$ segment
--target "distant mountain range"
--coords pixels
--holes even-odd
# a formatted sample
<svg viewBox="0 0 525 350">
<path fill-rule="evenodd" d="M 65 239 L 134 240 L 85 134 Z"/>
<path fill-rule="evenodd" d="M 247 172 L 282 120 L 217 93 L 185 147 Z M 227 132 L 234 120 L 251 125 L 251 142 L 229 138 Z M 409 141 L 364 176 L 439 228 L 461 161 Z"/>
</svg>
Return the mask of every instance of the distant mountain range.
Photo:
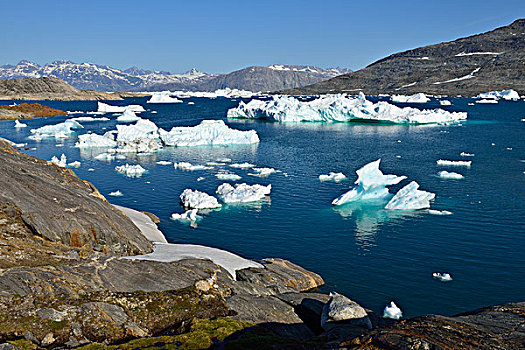
<svg viewBox="0 0 525 350">
<path fill-rule="evenodd" d="M 382 59 L 360 70 L 301 88 L 280 90 L 279 93 L 296 94 L 319 94 L 345 92 L 354 93 L 362 91 L 366 94 L 412 94 L 418 92 L 433 94 L 459 95 L 472 96 L 483 92 L 495 90 L 513 89 L 525 96 L 525 19 L 519 19 L 509 25 L 481 34 L 397 53 Z"/>
<path fill-rule="evenodd" d="M 194 69 L 182 74 L 174 74 L 164 71 L 153 71 L 132 67 L 125 70 L 121 70 L 107 66 L 90 63 L 83 63 L 79 64 L 64 60 L 57 61 L 41 66 L 30 61 L 22 60 L 16 65 L 8 65 L 0 66 L 0 79 L 56 77 L 61 79 L 78 89 L 85 89 L 105 91 L 153 91 L 172 90 L 213 91 L 220 88 L 233 88 L 254 91 L 270 91 L 295 88 L 311 84 L 350 72 L 348 69 L 335 68 L 323 69 L 315 66 L 271 65 L 266 67 L 258 66 L 249 67 L 227 74 L 212 74 L 204 73 Z"/>
</svg>

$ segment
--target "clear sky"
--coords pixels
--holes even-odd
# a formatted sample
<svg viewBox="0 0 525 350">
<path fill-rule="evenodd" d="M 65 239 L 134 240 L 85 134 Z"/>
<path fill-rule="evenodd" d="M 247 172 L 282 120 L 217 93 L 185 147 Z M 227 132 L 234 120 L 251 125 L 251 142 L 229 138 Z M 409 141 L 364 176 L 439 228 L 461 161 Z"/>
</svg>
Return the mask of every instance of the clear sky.
<svg viewBox="0 0 525 350">
<path fill-rule="evenodd" d="M 106 64 L 122 70 L 131 66 L 180 73 L 194 67 L 202 71 L 217 73 L 228 72 L 251 65 L 286 64 L 316 65 L 322 67 L 341 66 L 357 70 L 380 58 L 395 52 L 475 34 L 508 24 L 516 19 L 525 17 L 525 0 L 493 1 L 447 1 L 374 1 L 370 0 L 350 1 L 285 1 L 262 0 L 222 1 L 164 1 L 148 0 L 106 1 L 0 0 L 0 43 L 0 65 L 26 59 L 42 64 L 59 59 Z"/>
</svg>

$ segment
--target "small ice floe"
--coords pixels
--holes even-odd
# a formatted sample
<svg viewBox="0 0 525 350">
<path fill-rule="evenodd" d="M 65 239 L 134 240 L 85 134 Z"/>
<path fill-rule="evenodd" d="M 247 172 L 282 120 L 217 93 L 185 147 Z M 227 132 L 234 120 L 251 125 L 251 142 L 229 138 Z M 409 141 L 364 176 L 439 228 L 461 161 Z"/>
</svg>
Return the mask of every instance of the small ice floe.
<svg viewBox="0 0 525 350">
<path fill-rule="evenodd" d="M 184 208 L 201 209 L 208 209 L 219 208 L 222 206 L 215 197 L 209 195 L 209 194 L 196 190 L 189 189 L 185 189 L 179 198 L 180 198 L 182 204 Z"/>
<path fill-rule="evenodd" d="M 85 116 L 82 116 L 73 118 L 69 119 L 72 120 L 79 122 L 98 122 L 111 120 L 109 118 L 105 117 L 95 117 Z"/>
<path fill-rule="evenodd" d="M 160 160 L 162 161 L 157 161 L 156 164 L 161 165 L 169 165 L 173 163 L 170 161 L 166 161 Z"/>
<path fill-rule="evenodd" d="M 197 180 L 199 182 L 205 179 L 205 177 L 198 177 Z"/>
<path fill-rule="evenodd" d="M 391 301 L 389 305 L 387 305 L 384 309 L 383 316 L 384 318 L 388 318 L 398 320 L 402 317 L 402 312 L 400 308 L 393 302 L 395 301 Z"/>
<path fill-rule="evenodd" d="M 208 166 L 213 166 L 211 167 L 218 166 L 223 166 L 227 164 L 213 161 L 210 161 L 205 163 Z"/>
<path fill-rule="evenodd" d="M 262 178 L 267 177 L 272 174 L 275 173 L 279 172 L 280 171 L 273 168 L 253 168 L 252 170 L 256 173 L 248 173 L 248 175 Z"/>
<path fill-rule="evenodd" d="M 228 158 L 219 158 L 215 161 L 222 163 L 231 163 L 232 161 L 232 159 Z"/>
<path fill-rule="evenodd" d="M 159 112 L 155 111 L 151 111 L 151 114 L 156 114 Z"/>
<path fill-rule="evenodd" d="M 110 192 L 109 195 L 112 196 L 123 196 L 123 193 L 119 190 L 115 190 L 117 191 Z"/>
<path fill-rule="evenodd" d="M 423 93 L 416 93 L 416 94 L 408 96 L 400 95 L 392 95 L 391 100 L 392 102 L 403 103 L 426 103 L 431 100 Z"/>
<path fill-rule="evenodd" d="M 476 103 L 481 104 L 497 104 L 498 102 L 498 100 L 494 99 L 483 99 L 475 101 Z"/>
<path fill-rule="evenodd" d="M 46 125 L 39 128 L 30 130 L 32 134 L 29 138 L 35 140 L 40 140 L 44 138 L 56 138 L 56 139 L 69 137 L 73 133 L 75 129 L 80 129 L 84 127 L 77 122 L 72 120 L 67 120 L 64 122 L 52 125 Z"/>
<path fill-rule="evenodd" d="M 448 106 L 452 105 L 451 101 L 447 100 L 443 100 L 439 101 L 440 103 L 440 105 L 444 106 Z"/>
<path fill-rule="evenodd" d="M 438 171 L 438 176 L 445 179 L 463 179 L 464 177 L 463 175 L 455 172 L 441 171 L 439 173 Z"/>
<path fill-rule="evenodd" d="M 257 184 L 249 185 L 245 183 L 241 184 L 236 184 L 234 187 L 228 183 L 224 183 L 218 187 L 216 192 L 223 202 L 228 203 L 244 203 L 257 201 L 262 199 L 266 196 L 270 194 L 272 188 L 271 184 L 266 186 Z"/>
<path fill-rule="evenodd" d="M 469 106 L 474 106 L 474 103 L 468 103 Z"/>
<path fill-rule="evenodd" d="M 510 147 L 505 148 L 510 151 L 510 150 L 514 150 L 512 149 L 514 148 Z"/>
<path fill-rule="evenodd" d="M 59 166 L 60 167 L 66 167 L 67 163 L 67 159 L 65 155 L 66 154 L 62 154 L 59 160 L 56 156 L 54 156 L 51 158 L 51 162 Z"/>
<path fill-rule="evenodd" d="M 55 147 L 64 147 L 64 144 L 56 144 Z"/>
<path fill-rule="evenodd" d="M 476 155 L 474 154 L 473 154 L 465 152 L 461 152 L 460 155 L 460 156 L 465 157 L 473 157 Z"/>
<path fill-rule="evenodd" d="M 440 273 L 436 272 L 432 274 L 433 278 L 438 280 L 442 282 L 445 282 L 452 281 L 452 278 L 450 274 L 448 273 Z"/>
<path fill-rule="evenodd" d="M 105 152 L 93 157 L 97 160 L 106 161 L 111 161 L 115 159 L 115 156 L 116 155 Z"/>
<path fill-rule="evenodd" d="M 346 179 L 347 178 L 343 173 L 339 173 L 331 172 L 328 175 L 324 174 L 318 176 L 320 177 L 318 177 L 320 181 L 330 181 L 339 182 Z"/>
<path fill-rule="evenodd" d="M 188 105 L 192 105 L 196 104 L 192 101 L 188 102 Z"/>
<path fill-rule="evenodd" d="M 198 214 L 198 209 L 189 209 L 191 210 L 187 210 L 185 213 L 179 214 L 181 213 L 174 213 L 171 215 L 171 219 L 175 220 L 184 221 L 196 221 L 198 217 L 197 212 Z"/>
<path fill-rule="evenodd" d="M 15 120 L 15 124 L 14 127 L 17 128 L 23 128 L 27 127 L 27 124 L 23 123 L 22 124 L 19 120 Z"/>
<path fill-rule="evenodd" d="M 234 168 L 245 169 L 252 168 L 256 165 L 246 162 L 242 163 L 234 163 L 229 165 L 230 167 Z"/>
<path fill-rule="evenodd" d="M 439 160 L 436 161 L 437 165 L 442 166 L 459 166 L 470 167 L 472 163 L 472 161 L 456 161 L 439 159 Z"/>
<path fill-rule="evenodd" d="M 399 159 L 403 158 L 402 157 L 401 155 L 396 155 L 395 157 Z"/>
<path fill-rule="evenodd" d="M 441 210 L 435 210 L 429 209 L 428 212 L 429 214 L 434 215 L 452 215 L 453 213 L 449 211 L 445 210 L 439 211 Z"/>
<path fill-rule="evenodd" d="M 96 170 L 92 168 L 88 168 L 88 171 L 91 172 L 95 171 Z"/>
<path fill-rule="evenodd" d="M 241 179 L 241 176 L 238 175 L 233 173 L 218 173 L 214 176 L 219 180 L 230 181 L 236 181 Z"/>
<path fill-rule="evenodd" d="M 98 106 L 97 112 L 102 113 L 122 113 L 128 110 L 135 112 L 144 112 L 145 110 L 142 106 L 138 105 L 118 106 L 111 105 L 100 102 L 98 102 L 97 108 Z"/>
<path fill-rule="evenodd" d="M 27 143 L 17 143 L 13 144 L 14 147 L 21 148 L 27 146 Z"/>
<path fill-rule="evenodd" d="M 117 117 L 117 121 L 120 122 L 134 122 L 140 120 L 141 118 L 136 115 L 132 110 L 126 109 L 123 114 Z"/>
<path fill-rule="evenodd" d="M 133 165 L 127 164 L 123 165 L 114 167 L 116 172 L 126 175 L 128 177 L 141 177 L 143 173 L 147 172 L 146 171 L 143 167 L 139 165 Z"/>
<path fill-rule="evenodd" d="M 77 168 L 81 166 L 81 162 L 79 161 L 74 161 L 70 163 L 68 163 L 69 168 L 70 167 L 72 167 Z"/>
<path fill-rule="evenodd" d="M 161 92 L 153 92 L 151 98 L 146 102 L 150 104 L 155 103 L 161 104 L 162 103 L 182 103 L 183 101 L 179 99 L 170 96 L 170 92 L 168 91 L 165 91 Z"/>
<path fill-rule="evenodd" d="M 201 165 L 194 165 L 188 162 L 176 162 L 173 164 L 175 169 L 179 169 L 185 171 L 191 171 L 206 170 L 210 170 L 214 168 L 212 167 Z"/>
<path fill-rule="evenodd" d="M 78 136 L 79 141 L 75 143 L 75 147 L 80 148 L 90 148 L 103 147 L 112 148 L 117 146 L 117 142 L 114 140 L 114 136 L 112 132 L 107 132 L 103 135 L 99 135 L 94 133 L 83 134 Z"/>
<path fill-rule="evenodd" d="M 419 190 L 419 185 L 416 181 L 412 181 L 407 185 L 400 189 L 393 198 L 389 201 L 385 207 L 385 209 L 396 210 L 414 210 L 430 208 L 430 200 L 435 199 L 435 194 L 427 191 Z"/>
</svg>

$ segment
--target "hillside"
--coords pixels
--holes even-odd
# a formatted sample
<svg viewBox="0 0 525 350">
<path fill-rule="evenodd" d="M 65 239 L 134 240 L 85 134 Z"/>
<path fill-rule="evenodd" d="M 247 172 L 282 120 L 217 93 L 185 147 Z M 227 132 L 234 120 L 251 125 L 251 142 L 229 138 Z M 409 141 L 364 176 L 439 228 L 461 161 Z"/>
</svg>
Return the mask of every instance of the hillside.
<svg viewBox="0 0 525 350">
<path fill-rule="evenodd" d="M 525 95 L 525 19 L 519 19 L 509 25 L 485 33 L 438 44 L 418 48 L 394 54 L 371 64 L 363 69 L 298 89 L 279 90 L 280 93 L 295 94 L 318 94 L 362 91 L 366 94 L 409 94 L 420 92 L 431 94 L 458 95 L 473 96 L 485 91 L 513 89 Z"/>
</svg>

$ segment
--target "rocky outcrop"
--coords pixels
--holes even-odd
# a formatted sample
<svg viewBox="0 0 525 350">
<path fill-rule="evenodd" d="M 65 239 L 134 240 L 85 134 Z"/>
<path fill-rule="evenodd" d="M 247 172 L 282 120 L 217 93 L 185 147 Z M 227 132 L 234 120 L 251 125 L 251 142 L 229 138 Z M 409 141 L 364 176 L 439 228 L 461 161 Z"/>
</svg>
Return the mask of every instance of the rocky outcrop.
<svg viewBox="0 0 525 350">
<path fill-rule="evenodd" d="M 524 96 L 525 92 L 525 19 L 520 19 L 507 26 L 495 29 L 489 32 L 438 44 L 414 49 L 394 54 L 371 64 L 363 69 L 298 89 L 280 91 L 284 93 L 293 94 L 357 93 L 361 91 L 367 94 L 410 94 L 421 92 L 432 94 L 474 96 L 483 92 L 508 89 L 514 89 Z"/>
<path fill-rule="evenodd" d="M 15 105 L 0 105 L 0 119 L 31 119 L 34 117 L 50 117 L 60 115 L 67 115 L 67 113 L 61 110 L 48 107 L 42 105 L 38 103 L 22 103 Z"/>
</svg>

